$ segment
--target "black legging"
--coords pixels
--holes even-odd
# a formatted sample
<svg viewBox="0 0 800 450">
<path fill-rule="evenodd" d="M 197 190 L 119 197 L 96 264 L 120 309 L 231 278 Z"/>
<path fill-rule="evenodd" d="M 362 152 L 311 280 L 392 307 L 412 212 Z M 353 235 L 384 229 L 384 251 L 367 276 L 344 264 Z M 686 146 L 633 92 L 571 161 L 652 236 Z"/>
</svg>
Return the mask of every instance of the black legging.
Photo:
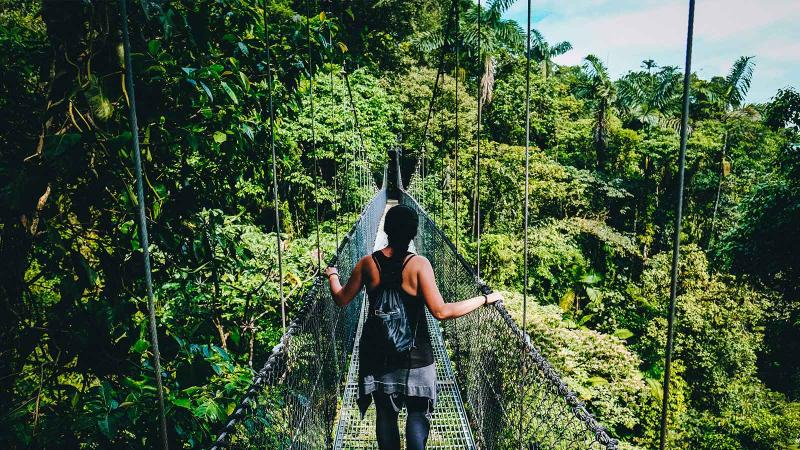
<svg viewBox="0 0 800 450">
<path fill-rule="evenodd" d="M 400 450 L 400 438 L 398 424 L 398 413 L 395 409 L 394 403 L 399 406 L 402 400 L 397 398 L 393 404 L 388 394 L 376 392 L 372 396 L 375 402 L 377 415 L 376 426 L 376 432 L 379 450 Z M 404 397 L 407 411 L 406 432 L 406 450 L 424 450 L 425 448 L 430 428 L 430 423 L 428 416 L 429 399 L 425 397 L 410 397 Z"/>
</svg>

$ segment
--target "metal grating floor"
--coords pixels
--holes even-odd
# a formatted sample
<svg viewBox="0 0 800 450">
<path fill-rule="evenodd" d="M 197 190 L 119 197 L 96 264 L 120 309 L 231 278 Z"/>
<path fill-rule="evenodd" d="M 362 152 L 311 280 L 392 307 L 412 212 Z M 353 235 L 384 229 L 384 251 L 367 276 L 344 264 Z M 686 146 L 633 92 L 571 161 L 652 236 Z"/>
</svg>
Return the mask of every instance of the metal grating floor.
<svg viewBox="0 0 800 450">
<path fill-rule="evenodd" d="M 427 318 L 436 362 L 438 399 L 431 423 L 431 429 L 427 445 L 427 449 L 476 449 L 469 426 L 451 363 L 446 351 L 439 322 L 426 311 Z M 340 408 L 334 444 L 334 449 L 378 449 L 375 437 L 375 408 L 371 406 L 362 421 L 356 401 L 358 392 L 357 382 L 359 349 L 358 344 L 366 312 L 363 305 L 342 402 Z M 383 230 L 383 219 L 382 217 L 374 249 L 383 248 L 386 244 L 386 236 Z M 401 441 L 404 441 L 405 410 L 400 415 Z M 387 206 L 387 210 L 396 203 L 391 201 Z M 413 241 L 410 250 L 414 252 Z"/>
</svg>

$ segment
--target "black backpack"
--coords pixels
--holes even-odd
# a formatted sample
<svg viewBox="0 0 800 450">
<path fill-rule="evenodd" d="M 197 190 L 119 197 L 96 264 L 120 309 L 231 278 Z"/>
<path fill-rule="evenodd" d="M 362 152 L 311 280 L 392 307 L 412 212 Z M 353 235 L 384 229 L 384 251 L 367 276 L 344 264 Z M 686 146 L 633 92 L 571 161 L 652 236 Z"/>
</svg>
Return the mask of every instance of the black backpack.
<svg viewBox="0 0 800 450">
<path fill-rule="evenodd" d="M 394 263 L 382 267 L 377 256 L 373 253 L 373 258 L 380 272 L 381 282 L 375 291 L 374 314 L 377 320 L 378 338 L 383 338 L 386 347 L 400 353 L 406 353 L 415 347 L 416 328 L 412 331 L 410 321 L 403 301 L 402 282 L 402 272 L 405 266 L 414 256 L 409 257 L 401 264 L 397 261 L 388 260 Z"/>
</svg>

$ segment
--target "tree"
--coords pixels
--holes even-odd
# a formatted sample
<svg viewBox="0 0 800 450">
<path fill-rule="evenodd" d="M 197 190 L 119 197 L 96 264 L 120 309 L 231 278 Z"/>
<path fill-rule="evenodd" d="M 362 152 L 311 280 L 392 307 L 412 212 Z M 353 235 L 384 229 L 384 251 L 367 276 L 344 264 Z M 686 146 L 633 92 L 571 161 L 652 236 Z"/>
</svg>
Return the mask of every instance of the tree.
<svg viewBox="0 0 800 450">
<path fill-rule="evenodd" d="M 796 132 L 800 132 L 800 94 L 794 88 L 786 88 L 778 91 L 766 108 L 764 118 L 767 125 L 775 129 L 786 128 L 790 129 Z"/>
<path fill-rule="evenodd" d="M 582 69 L 582 77 L 578 84 L 577 94 L 588 101 L 592 110 L 594 131 L 593 136 L 598 169 L 605 170 L 607 162 L 608 121 L 612 106 L 617 94 L 616 88 L 608 75 L 607 68 L 597 56 L 590 54 L 585 59 Z"/>
<path fill-rule="evenodd" d="M 476 4 L 471 6 L 465 13 L 460 15 L 459 33 L 455 38 L 443 35 L 448 18 L 444 17 L 441 29 L 421 33 L 416 40 L 419 49 L 426 52 L 432 52 L 446 45 L 450 47 L 458 41 L 465 51 L 464 58 L 476 57 L 481 61 L 480 76 L 481 94 L 480 107 L 491 102 L 494 87 L 495 75 L 497 69 L 498 59 L 503 52 L 518 53 L 523 49 L 525 37 L 523 31 L 517 22 L 511 19 L 504 19 L 503 15 L 514 2 L 513 0 L 491 0 L 487 7 L 480 7 Z M 480 21 L 480 34 L 478 30 L 478 21 Z"/>
<path fill-rule="evenodd" d="M 559 42 L 553 45 L 549 44 L 538 30 L 532 29 L 531 33 L 533 37 L 533 41 L 531 51 L 531 57 L 536 61 L 540 63 L 543 78 L 546 79 L 551 74 L 552 68 L 557 66 L 553 61 L 554 58 L 564 54 L 572 49 L 572 44 L 567 41 Z"/>
<path fill-rule="evenodd" d="M 652 126 L 660 126 L 677 130 L 680 122 L 681 76 L 676 66 L 665 66 L 653 74 L 652 68 L 657 66 L 649 59 L 646 65 L 647 71 L 630 72 L 618 80 L 616 84 L 618 94 L 617 103 L 621 111 L 627 116 L 629 121 Z"/>
<path fill-rule="evenodd" d="M 754 66 L 754 56 L 740 56 L 734 63 L 725 79 L 721 100 L 726 111 L 729 111 L 741 107 L 744 100 L 750 87 Z"/>
<path fill-rule="evenodd" d="M 524 32 L 516 21 L 509 19 L 504 19 L 503 15 L 514 2 L 514 0 L 492 0 L 486 8 L 480 7 L 476 4 L 464 14 L 464 22 L 461 26 L 462 39 L 470 55 L 478 55 L 478 60 L 482 61 L 482 73 L 480 81 L 481 89 L 481 97 L 479 101 L 479 107 L 491 102 L 493 93 L 496 69 L 499 55 L 505 51 L 517 53 L 523 48 L 525 37 Z M 480 20 L 480 34 L 478 30 L 478 24 Z M 480 48 L 478 48 L 478 40 L 480 36 Z"/>
<path fill-rule="evenodd" d="M 741 110 L 742 103 L 750 87 L 754 65 L 753 56 L 742 56 L 736 60 L 728 74 L 725 78 L 724 89 L 722 93 L 721 99 L 724 112 L 722 119 L 723 125 L 732 117 L 742 116 L 745 112 Z M 717 189 L 711 224 L 710 238 L 713 242 L 715 235 L 716 222 L 722 190 L 723 181 L 730 170 L 730 165 L 726 158 L 728 142 L 728 133 L 726 129 L 723 139 L 721 162 L 721 167 Z"/>
</svg>

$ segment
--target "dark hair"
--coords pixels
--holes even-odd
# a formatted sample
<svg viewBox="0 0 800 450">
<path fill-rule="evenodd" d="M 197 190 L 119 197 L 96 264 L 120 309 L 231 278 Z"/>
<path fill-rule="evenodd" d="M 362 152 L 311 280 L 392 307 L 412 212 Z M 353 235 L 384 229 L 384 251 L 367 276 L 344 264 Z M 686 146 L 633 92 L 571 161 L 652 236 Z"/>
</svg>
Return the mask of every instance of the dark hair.
<svg viewBox="0 0 800 450">
<path fill-rule="evenodd" d="M 389 209 L 386 215 L 384 225 L 384 230 L 387 234 L 389 246 L 397 253 L 404 255 L 407 250 L 411 240 L 416 236 L 419 220 L 417 212 L 412 208 L 406 205 L 397 205 Z"/>
</svg>

